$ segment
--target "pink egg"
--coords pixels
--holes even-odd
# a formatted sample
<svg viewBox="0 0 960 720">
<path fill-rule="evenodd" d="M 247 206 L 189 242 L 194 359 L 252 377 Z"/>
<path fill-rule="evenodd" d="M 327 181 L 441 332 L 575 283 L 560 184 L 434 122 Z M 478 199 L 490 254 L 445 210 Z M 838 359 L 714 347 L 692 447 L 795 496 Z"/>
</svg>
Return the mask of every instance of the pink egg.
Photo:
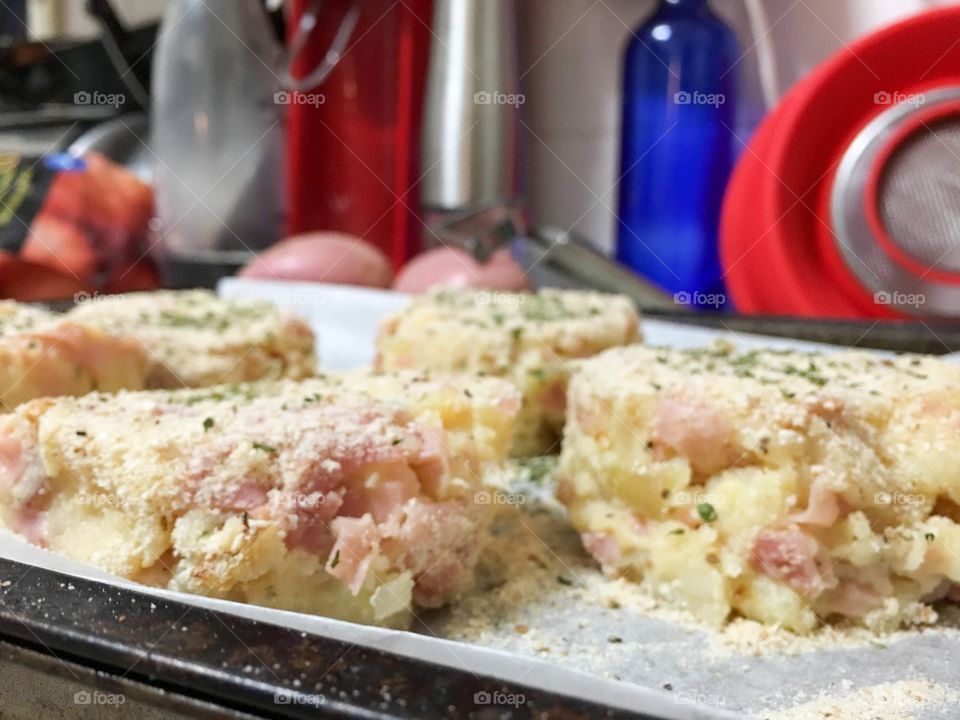
<svg viewBox="0 0 960 720">
<path fill-rule="evenodd" d="M 529 290 L 530 284 L 521 266 L 514 261 L 507 249 L 498 250 L 486 264 L 480 264 L 468 253 L 460 249 L 443 247 L 427 251 L 414 258 L 401 270 L 393 284 L 393 289 L 402 292 L 417 294 L 434 287 L 459 288 L 473 288 L 508 291 Z"/>
<path fill-rule="evenodd" d="M 347 234 L 332 232 L 315 232 L 288 238 L 273 246 L 258 256 L 238 273 L 240 277 L 276 280 L 305 281 L 384 288 L 390 287 L 393 275 L 389 259 L 379 249 L 360 239 Z"/>
</svg>

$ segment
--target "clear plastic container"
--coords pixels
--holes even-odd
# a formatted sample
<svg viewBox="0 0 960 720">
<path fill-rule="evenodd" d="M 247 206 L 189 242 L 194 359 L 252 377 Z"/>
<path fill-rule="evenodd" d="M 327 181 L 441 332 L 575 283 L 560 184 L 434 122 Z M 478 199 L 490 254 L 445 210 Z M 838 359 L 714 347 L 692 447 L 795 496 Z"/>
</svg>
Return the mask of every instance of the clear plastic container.
<svg viewBox="0 0 960 720">
<path fill-rule="evenodd" d="M 279 79 L 282 52 L 260 0 L 171 0 L 164 18 L 155 60 L 152 118 L 153 148 L 156 155 L 155 179 L 159 225 L 153 248 L 168 283 L 173 286 L 209 285 L 251 259 L 253 255 L 281 238 L 285 222 L 284 143 L 286 98 Z"/>
</svg>

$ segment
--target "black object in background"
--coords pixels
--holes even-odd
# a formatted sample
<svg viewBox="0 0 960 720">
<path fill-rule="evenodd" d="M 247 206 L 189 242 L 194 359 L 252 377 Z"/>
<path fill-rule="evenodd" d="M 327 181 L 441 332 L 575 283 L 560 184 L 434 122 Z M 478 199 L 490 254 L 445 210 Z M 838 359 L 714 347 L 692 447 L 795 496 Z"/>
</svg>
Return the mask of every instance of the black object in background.
<svg viewBox="0 0 960 720">
<path fill-rule="evenodd" d="M 34 42 L 0 34 L 0 114 L 15 112 L 47 113 L 51 123 L 87 119 L 100 119 L 137 109 L 143 98 L 131 91 L 129 81 L 133 76 L 144 91 L 143 95 L 149 95 L 152 63 L 151 58 L 159 26 L 155 24 L 122 30 L 122 43 L 118 45 L 110 35 L 82 41 L 53 39 L 42 42 Z M 85 93 L 87 97 L 96 93 L 102 96 L 123 96 L 124 102 L 115 106 L 85 105 L 76 101 Z M 18 24 L 16 18 L 3 7 L 5 0 L 0 5 L 0 22 Z M 117 69 L 118 63 L 126 67 L 128 58 L 132 69 L 125 80 Z M 9 128 L 17 119 L 3 116 L 0 126 Z M 43 124 L 45 117 L 31 117 L 30 124 Z M 101 25 L 106 26 L 107 22 L 100 18 Z M 20 33 L 26 32 L 20 24 Z"/>
<path fill-rule="evenodd" d="M 146 88 L 147 70 L 139 63 L 140 57 L 131 46 L 131 37 L 108 0 L 87 0 L 85 8 L 87 12 L 99 22 L 102 30 L 101 39 L 104 48 L 119 77 L 128 90 L 134 109 L 147 109 L 149 105 L 149 94 Z"/>
<path fill-rule="evenodd" d="M 0 251 L 15 254 L 21 250 L 27 239 L 27 235 L 35 217 L 42 209 L 56 172 L 37 158 L 0 154 Z"/>
<path fill-rule="evenodd" d="M 27 35 L 26 16 L 26 0 L 6 0 L 0 7 L 0 38 L 24 39 Z"/>
</svg>

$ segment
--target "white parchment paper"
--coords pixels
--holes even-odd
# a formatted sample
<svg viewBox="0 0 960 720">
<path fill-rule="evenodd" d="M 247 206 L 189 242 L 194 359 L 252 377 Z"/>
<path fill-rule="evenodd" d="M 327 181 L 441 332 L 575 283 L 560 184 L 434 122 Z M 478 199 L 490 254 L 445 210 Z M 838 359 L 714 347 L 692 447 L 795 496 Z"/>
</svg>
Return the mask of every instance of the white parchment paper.
<svg viewBox="0 0 960 720">
<path fill-rule="evenodd" d="M 449 613 L 438 613 L 411 632 L 386 630 L 140 586 L 39 549 L 6 532 L 0 530 L 0 555 L 9 559 L 154 595 L 463 669 L 635 711 L 678 720 L 772 717 L 773 712 L 819 696 L 916 677 L 960 690 L 960 673 L 951 667 L 950 658 L 960 656 L 960 632 L 903 634 L 896 643 L 786 655 L 704 654 L 710 643 L 709 632 L 634 613 L 613 613 L 598 603 L 579 601 L 545 591 L 543 601 L 515 609 L 518 617 L 555 640 L 548 652 L 531 640 L 532 633 L 517 633 L 518 624 L 512 616 L 509 628 L 490 621 L 482 646 L 448 639 L 444 635 L 470 604 Z M 220 293 L 228 297 L 260 297 L 289 307 L 309 321 L 317 333 L 322 368 L 332 370 L 347 369 L 370 364 L 376 327 L 383 316 L 401 308 L 409 299 L 396 293 L 302 283 L 278 283 L 229 279 L 221 282 Z M 583 553 L 555 504 L 531 498 L 529 524 L 552 536 L 544 541 L 555 561 L 575 575 L 578 584 L 603 583 L 603 579 Z M 824 348 L 815 344 L 721 332 L 647 320 L 643 328 L 649 344 L 699 348 L 723 337 L 746 347 Z M 927 703 L 915 716 L 921 720 L 951 720 L 960 714 L 944 703 Z M 29 573 L 21 579 L 0 577 L 0 581 L 29 583 Z M 251 667 L 236 670 L 256 673 L 257 660 L 250 658 Z"/>
</svg>

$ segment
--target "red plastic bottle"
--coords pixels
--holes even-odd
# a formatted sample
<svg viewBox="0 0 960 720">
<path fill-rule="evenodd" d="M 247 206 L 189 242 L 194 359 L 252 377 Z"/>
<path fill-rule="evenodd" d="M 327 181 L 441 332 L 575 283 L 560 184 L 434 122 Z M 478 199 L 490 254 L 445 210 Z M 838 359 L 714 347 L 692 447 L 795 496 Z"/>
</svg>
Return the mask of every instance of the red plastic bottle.
<svg viewBox="0 0 960 720">
<path fill-rule="evenodd" d="M 419 174 L 419 143 L 429 49 L 432 0 L 365 0 L 358 24 L 338 65 L 316 92 L 323 95 L 323 103 L 293 103 L 289 109 L 288 126 L 289 233 L 293 234 L 317 230 L 337 230 L 359 236 L 384 251 L 397 269 L 420 249 L 419 201 L 415 187 Z M 297 78 L 308 75 L 324 58 L 342 19 L 354 0 L 326 0 L 311 38 L 293 68 Z M 299 18 L 308 0 L 295 0 L 293 19 Z"/>
</svg>

